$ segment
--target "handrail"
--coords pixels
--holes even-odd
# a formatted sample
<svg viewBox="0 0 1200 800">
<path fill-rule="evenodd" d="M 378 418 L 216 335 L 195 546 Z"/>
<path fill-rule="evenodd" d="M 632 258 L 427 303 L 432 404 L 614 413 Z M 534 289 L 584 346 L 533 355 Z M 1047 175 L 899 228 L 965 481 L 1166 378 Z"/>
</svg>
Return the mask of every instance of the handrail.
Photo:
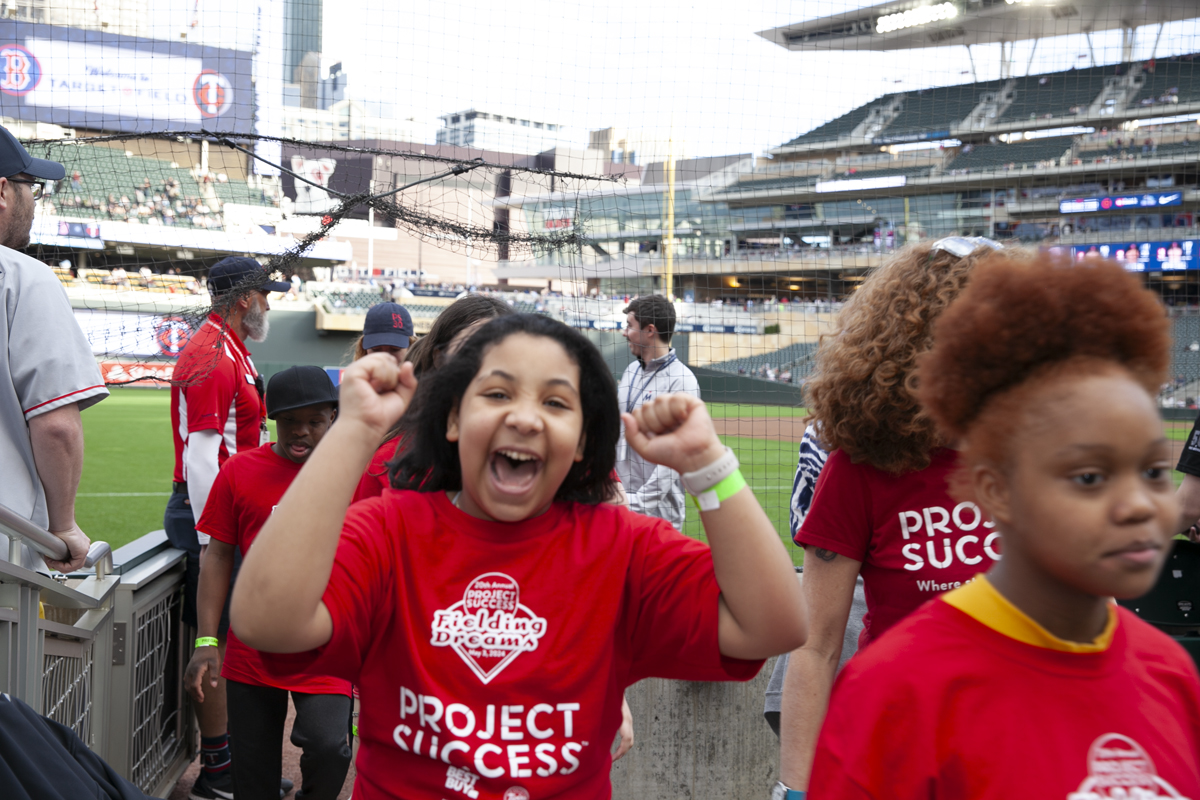
<svg viewBox="0 0 1200 800">
<path fill-rule="evenodd" d="M 21 539 L 35 551 L 56 561 L 65 561 L 70 554 L 64 541 L 26 519 L 0 503 L 0 532 L 12 538 Z"/>
</svg>

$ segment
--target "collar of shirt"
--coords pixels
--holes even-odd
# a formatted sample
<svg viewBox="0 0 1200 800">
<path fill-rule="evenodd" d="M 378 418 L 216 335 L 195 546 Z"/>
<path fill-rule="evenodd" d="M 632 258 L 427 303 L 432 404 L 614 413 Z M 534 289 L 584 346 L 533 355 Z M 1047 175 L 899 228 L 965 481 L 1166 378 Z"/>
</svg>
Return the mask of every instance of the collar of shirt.
<svg viewBox="0 0 1200 800">
<path fill-rule="evenodd" d="M 662 368 L 675 354 L 674 348 L 669 348 L 666 354 L 654 360 L 642 362 L 644 370 L 649 371 Z"/>
<path fill-rule="evenodd" d="M 1118 619 L 1114 604 L 1109 604 L 1107 624 L 1101 633 L 1092 643 L 1080 643 L 1064 640 L 1054 635 L 1014 605 L 990 584 L 986 577 L 981 574 L 968 583 L 943 595 L 941 599 L 986 626 L 1010 638 L 1035 647 L 1071 653 L 1094 653 L 1106 651 L 1111 644 Z"/>
</svg>

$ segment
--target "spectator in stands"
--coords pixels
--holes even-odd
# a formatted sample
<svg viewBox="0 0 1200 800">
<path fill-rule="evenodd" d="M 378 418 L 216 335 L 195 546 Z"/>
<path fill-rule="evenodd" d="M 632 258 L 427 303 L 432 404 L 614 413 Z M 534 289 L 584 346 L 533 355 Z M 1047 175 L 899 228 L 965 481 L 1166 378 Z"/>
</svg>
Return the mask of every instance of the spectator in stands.
<svg viewBox="0 0 1200 800">
<path fill-rule="evenodd" d="M 670 343 L 677 319 L 671 300 L 660 295 L 648 295 L 636 299 L 623 309 L 627 317 L 624 335 L 634 359 L 625 370 L 618 389 L 618 398 L 623 412 L 629 413 L 662 394 L 682 392 L 700 398 L 700 389 L 694 374 L 678 358 Z M 616 470 L 627 495 L 631 510 L 664 519 L 681 531 L 685 518 L 684 491 L 680 474 L 667 467 L 648 462 L 631 449 L 622 431 L 617 448 Z"/>
<path fill-rule="evenodd" d="M 793 540 L 805 548 L 804 594 L 811 626 L 807 643 L 791 654 L 783 690 L 781 725 L 781 777 L 786 789 L 806 790 L 817 739 L 840 658 L 857 578 L 863 578 L 869 612 L 859 642 L 860 650 L 937 593 L 932 587 L 967 581 L 981 569 L 975 565 L 999 557 L 975 506 L 961 506 L 950 496 L 947 481 L 955 466 L 955 455 L 937 435 L 932 423 L 922 416 L 910 382 L 919 355 L 931 348 L 930 326 L 966 285 L 975 262 L 999 246 L 988 239 L 951 238 L 906 246 L 866 279 L 837 318 L 837 332 L 819 350 L 814 378 L 807 383 L 807 399 L 819 445 L 830 453 L 808 513 Z M 914 535 L 929 541 L 928 549 L 904 547 Z M 946 536 L 929 537 L 924 529 L 925 521 Z M 932 516 L 934 508 L 945 509 L 946 518 Z M 955 542 L 961 558 L 952 558 Z"/>
<path fill-rule="evenodd" d="M 104 284 L 116 286 L 123 288 L 131 288 L 131 284 L 126 271 L 123 267 L 117 266 L 110 271 L 109 277 L 104 280 Z"/>
<path fill-rule="evenodd" d="M 196 600 L 201 557 L 209 537 L 195 531 L 221 464 L 237 452 L 256 448 L 268 440 L 262 382 L 244 342 L 265 340 L 268 332 L 268 292 L 287 290 L 289 284 L 273 281 L 257 261 L 244 257 L 228 257 L 218 262 L 209 272 L 208 284 L 213 306 L 206 322 L 188 341 L 175 367 L 171 393 L 171 419 L 175 453 L 173 488 L 164 516 L 164 527 L 171 544 L 187 553 L 183 621 L 191 629 L 197 629 Z M 222 684 L 196 706 L 201 733 L 203 768 L 191 795 L 200 798 L 229 797 L 231 782 L 225 695 Z M 216 634 L 223 649 L 228 624 L 227 603 Z"/>
<path fill-rule="evenodd" d="M 36 201 L 48 181 L 62 180 L 66 172 L 60 163 L 33 158 L 9 131 L 0 127 L 0 412 L 0 464 L 4 465 L 0 488 L 0 503 L 63 540 L 69 552 L 67 560 L 45 562 L 28 547 L 21 549 L 21 566 L 44 571 L 47 565 L 65 572 L 81 567 L 91 542 L 75 521 L 75 499 L 85 453 L 81 412 L 108 395 L 91 348 L 79 326 L 59 280 L 47 266 L 17 251 L 28 246 Z M 7 560 L 7 550 L 0 547 L 0 559 Z"/>
<path fill-rule="evenodd" d="M 401 364 L 406 360 L 406 356 L 414 329 L 411 315 L 405 307 L 390 302 L 376 304 L 369 309 L 366 315 L 362 334 L 355 341 L 353 347 L 353 359 L 357 360 L 368 354 L 375 353 L 385 353 L 393 356 Z"/>
</svg>

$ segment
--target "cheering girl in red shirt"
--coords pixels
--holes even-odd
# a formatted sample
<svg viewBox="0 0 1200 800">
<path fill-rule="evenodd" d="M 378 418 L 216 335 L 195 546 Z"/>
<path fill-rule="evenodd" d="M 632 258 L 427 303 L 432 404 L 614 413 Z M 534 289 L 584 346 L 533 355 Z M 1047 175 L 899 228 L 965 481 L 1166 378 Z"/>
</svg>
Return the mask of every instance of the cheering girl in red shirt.
<svg viewBox="0 0 1200 800">
<path fill-rule="evenodd" d="M 737 470 L 736 459 L 720 442 L 703 403 L 689 396 L 666 395 L 624 417 L 628 441 L 645 459 L 677 469 L 698 501 L 709 545 L 684 537 L 665 523 L 607 502 L 620 420 L 615 385 L 601 354 L 580 332 L 540 315 L 512 315 L 487 323 L 443 366 L 416 383 L 410 367 L 375 355 L 353 363 L 342 379 L 339 419 L 288 491 L 247 557 L 233 598 L 233 623 L 244 641 L 260 650 L 296 654 L 265 659 L 281 670 L 308 670 L 352 679 L 363 697 L 355 800 L 386 798 L 565 798 L 609 796 L 610 743 L 620 726 L 623 689 L 648 676 L 693 680 L 748 680 L 767 658 L 802 642 L 806 623 L 794 572 L 772 525 Z M 412 415 L 392 482 L 404 490 L 348 506 L 359 476 L 379 438 L 407 408 Z"/>
<path fill-rule="evenodd" d="M 1110 262 L 1085 262 L 1078 267 L 1043 255 L 1031 264 L 994 254 L 977 265 L 971 283 L 935 325 L 933 350 L 920 362 L 918 396 L 947 440 L 959 442 L 961 463 L 952 484 L 957 497 L 980 505 L 1004 540 L 1004 558 L 976 579 L 924 605 L 849 662 L 834 689 L 814 760 L 809 794 L 813 800 L 832 798 L 937 798 L 1082 800 L 1200 797 L 1200 684 L 1195 665 L 1180 646 L 1111 601 L 1141 596 L 1152 587 L 1169 551 L 1179 514 L 1171 477 L 1171 453 L 1154 400 L 1169 365 L 1169 322 L 1159 301 L 1133 276 Z"/>
</svg>

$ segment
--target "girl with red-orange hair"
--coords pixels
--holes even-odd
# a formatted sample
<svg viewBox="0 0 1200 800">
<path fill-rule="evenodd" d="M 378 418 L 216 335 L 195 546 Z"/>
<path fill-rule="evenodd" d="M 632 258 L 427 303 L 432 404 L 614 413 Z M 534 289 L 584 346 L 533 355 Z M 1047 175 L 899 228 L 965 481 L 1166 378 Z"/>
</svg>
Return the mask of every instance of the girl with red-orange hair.
<svg viewBox="0 0 1200 800">
<path fill-rule="evenodd" d="M 850 662 L 837 681 L 819 740 L 810 783 L 812 800 L 831 798 L 1045 798 L 1081 800 L 1108 798 L 1200 797 L 1200 675 L 1181 646 L 1111 601 L 1144 595 L 1158 578 L 1180 516 L 1170 473 L 1170 453 L 1154 398 L 1168 368 L 1169 324 L 1159 302 L 1135 277 L 1109 261 L 1075 266 L 1045 255 L 1030 263 L 999 254 L 980 261 L 967 288 L 935 324 L 933 350 L 918 360 L 917 395 L 944 441 L 956 442 L 961 455 L 952 490 L 993 519 L 1004 544 L 1004 559 L 970 582 L 927 603 Z"/>
</svg>

